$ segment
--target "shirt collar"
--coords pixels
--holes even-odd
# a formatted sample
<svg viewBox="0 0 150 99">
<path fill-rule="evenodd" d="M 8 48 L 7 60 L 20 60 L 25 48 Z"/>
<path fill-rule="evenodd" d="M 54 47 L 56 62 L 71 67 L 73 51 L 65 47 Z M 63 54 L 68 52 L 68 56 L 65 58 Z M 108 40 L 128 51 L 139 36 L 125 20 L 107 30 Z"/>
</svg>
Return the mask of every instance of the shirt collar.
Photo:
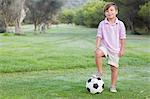
<svg viewBox="0 0 150 99">
<path fill-rule="evenodd" d="M 116 18 L 115 23 L 113 23 L 113 25 L 118 24 L 119 21 L 117 17 Z M 106 17 L 105 20 L 104 20 L 106 24 L 109 24 L 109 22 Z"/>
</svg>

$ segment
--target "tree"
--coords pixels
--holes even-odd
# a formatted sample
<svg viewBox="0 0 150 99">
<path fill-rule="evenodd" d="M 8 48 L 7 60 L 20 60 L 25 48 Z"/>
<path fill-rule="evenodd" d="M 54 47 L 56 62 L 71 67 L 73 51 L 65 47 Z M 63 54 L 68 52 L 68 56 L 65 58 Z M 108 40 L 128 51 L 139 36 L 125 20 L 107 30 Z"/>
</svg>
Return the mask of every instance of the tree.
<svg viewBox="0 0 150 99">
<path fill-rule="evenodd" d="M 6 31 L 10 31 L 8 30 L 8 26 L 13 25 L 15 25 L 16 30 L 15 28 L 15 30 L 16 34 L 20 34 L 21 32 L 21 23 L 23 20 L 25 16 L 24 6 L 25 0 L 0 0 L 0 9 L 1 15 L 4 21 L 6 27 Z"/>
<path fill-rule="evenodd" d="M 16 34 L 18 34 L 22 33 L 21 28 L 21 24 L 25 18 L 26 16 L 26 12 L 27 14 L 28 9 L 25 5 L 25 0 L 19 0 L 21 1 L 20 4 L 20 11 L 18 12 L 19 14 L 16 20 L 15 21 L 15 28 Z"/>
<path fill-rule="evenodd" d="M 30 15 L 29 13 L 32 23 L 33 21 L 34 27 L 35 29 L 33 30 L 37 30 L 37 26 L 42 23 L 44 22 L 44 24 L 47 20 L 51 20 L 56 13 L 57 13 L 58 9 L 60 9 L 62 4 L 62 1 L 58 0 L 28 0 L 26 3 L 26 4 L 30 11 Z"/>
<path fill-rule="evenodd" d="M 138 16 L 138 12 L 140 8 L 140 5 L 142 5 L 149 1 L 150 0 L 106 0 L 104 1 L 111 2 L 115 2 L 119 7 L 119 18 L 120 16 L 122 20 L 124 20 L 129 30 L 131 30 L 132 33 L 137 33 L 136 27 L 138 27 L 140 23 L 141 24 L 145 24 L 140 20 L 142 19 Z"/>
<path fill-rule="evenodd" d="M 76 12 L 71 9 L 65 9 L 59 13 L 59 20 L 63 23 L 68 23 L 66 24 L 73 23 L 73 20 L 75 13 Z"/>
<path fill-rule="evenodd" d="M 142 17 L 143 21 L 145 22 L 145 26 L 146 26 L 149 34 L 150 30 L 150 0 L 149 2 L 144 4 L 145 5 L 140 6 L 140 11 L 139 9 L 138 15 Z"/>
<path fill-rule="evenodd" d="M 88 27 L 98 27 L 100 21 L 104 19 L 104 16 L 103 9 L 102 9 L 105 4 L 105 2 L 103 1 L 93 0 L 95 1 L 90 1 L 88 2 L 82 7 L 78 10 L 77 10 L 75 15 L 74 18 L 74 23 L 78 25 L 84 25 Z"/>
</svg>

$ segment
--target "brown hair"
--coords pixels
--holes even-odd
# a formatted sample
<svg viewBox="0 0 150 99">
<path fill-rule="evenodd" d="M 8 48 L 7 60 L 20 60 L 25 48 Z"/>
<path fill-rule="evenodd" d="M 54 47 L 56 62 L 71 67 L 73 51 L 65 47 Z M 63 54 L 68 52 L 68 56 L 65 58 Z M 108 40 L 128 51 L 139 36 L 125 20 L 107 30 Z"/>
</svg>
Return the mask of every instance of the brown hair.
<svg viewBox="0 0 150 99">
<path fill-rule="evenodd" d="M 108 2 L 104 7 L 104 12 L 108 10 L 111 6 L 114 6 L 116 10 L 118 10 L 118 6 L 113 2 Z"/>
</svg>

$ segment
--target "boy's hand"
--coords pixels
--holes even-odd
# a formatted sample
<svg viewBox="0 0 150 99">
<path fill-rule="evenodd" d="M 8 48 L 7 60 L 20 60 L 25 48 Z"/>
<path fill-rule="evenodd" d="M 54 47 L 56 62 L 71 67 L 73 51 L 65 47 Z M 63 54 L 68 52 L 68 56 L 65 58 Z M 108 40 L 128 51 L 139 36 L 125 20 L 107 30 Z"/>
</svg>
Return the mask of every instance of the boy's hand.
<svg viewBox="0 0 150 99">
<path fill-rule="evenodd" d="M 122 57 L 124 54 L 124 50 L 122 50 L 124 49 L 120 50 L 119 55 L 119 57 Z"/>
<path fill-rule="evenodd" d="M 94 50 L 94 52 L 96 52 L 98 48 L 96 47 Z"/>
<path fill-rule="evenodd" d="M 124 55 L 125 51 L 125 41 L 126 40 L 122 39 L 119 41 L 121 42 L 121 46 L 119 54 L 119 57 L 122 57 Z"/>
</svg>

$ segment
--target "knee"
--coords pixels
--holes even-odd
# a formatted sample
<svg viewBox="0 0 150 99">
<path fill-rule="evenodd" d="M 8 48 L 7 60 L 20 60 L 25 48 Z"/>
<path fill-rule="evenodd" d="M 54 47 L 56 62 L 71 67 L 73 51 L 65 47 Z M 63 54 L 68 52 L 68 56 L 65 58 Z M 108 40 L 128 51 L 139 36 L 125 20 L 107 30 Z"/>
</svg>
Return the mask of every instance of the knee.
<svg viewBox="0 0 150 99">
<path fill-rule="evenodd" d="M 102 51 L 97 50 L 95 53 L 95 56 L 99 58 L 103 56 L 103 55 Z"/>
<path fill-rule="evenodd" d="M 114 72 L 118 71 L 118 68 L 114 67 L 116 66 L 111 66 L 111 71 Z"/>
</svg>

